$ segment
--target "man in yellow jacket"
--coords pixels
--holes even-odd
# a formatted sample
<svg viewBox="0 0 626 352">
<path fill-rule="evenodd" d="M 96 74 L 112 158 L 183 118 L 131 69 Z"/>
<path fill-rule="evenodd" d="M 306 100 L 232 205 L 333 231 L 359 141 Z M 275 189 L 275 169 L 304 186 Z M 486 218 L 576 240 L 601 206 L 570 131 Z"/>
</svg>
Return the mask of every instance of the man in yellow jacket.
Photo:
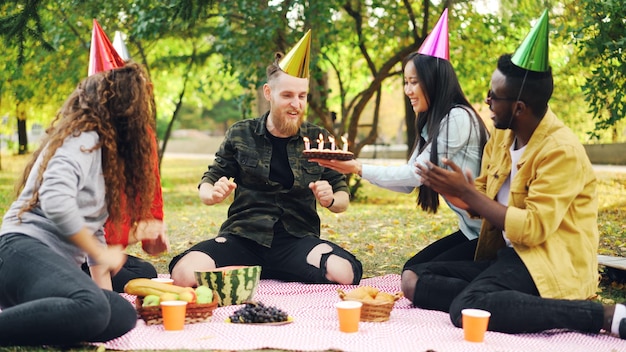
<svg viewBox="0 0 626 352">
<path fill-rule="evenodd" d="M 474 262 L 432 262 L 407 268 L 402 274 L 402 288 L 405 295 L 418 307 L 449 312 L 453 325 L 462 326 L 461 311 L 466 308 L 477 308 L 492 312 L 488 330 L 510 333 L 536 332 L 558 328 L 594 333 L 604 331 L 626 339 L 626 306 L 621 304 L 606 306 L 588 299 L 596 294 L 598 280 L 597 261 L 598 243 L 596 177 L 585 151 L 578 139 L 547 107 L 553 90 L 552 72 L 547 62 L 547 28 L 545 34 L 545 56 L 542 68 L 535 65 L 543 60 L 531 56 L 538 50 L 521 50 L 531 57 L 520 55 L 502 55 L 492 76 L 491 85 L 486 101 L 490 108 L 495 129 L 484 150 L 481 173 L 476 179 L 449 160 L 444 161 L 442 167 L 432 164 L 427 167 L 416 165 L 423 182 L 441 194 L 454 204 L 483 220 Z"/>
</svg>

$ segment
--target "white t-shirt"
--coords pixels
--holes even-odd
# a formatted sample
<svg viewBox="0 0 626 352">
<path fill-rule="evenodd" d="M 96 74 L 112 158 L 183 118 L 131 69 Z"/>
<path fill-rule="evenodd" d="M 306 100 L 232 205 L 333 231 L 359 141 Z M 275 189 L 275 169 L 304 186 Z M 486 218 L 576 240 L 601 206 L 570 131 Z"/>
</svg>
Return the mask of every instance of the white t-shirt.
<svg viewBox="0 0 626 352">
<path fill-rule="evenodd" d="M 510 187 L 512 179 L 514 178 L 517 172 L 517 164 L 526 148 L 526 146 L 516 150 L 515 151 L 514 147 L 516 143 L 514 142 L 511 146 L 509 151 L 511 156 L 512 163 L 510 164 L 512 165 L 510 174 L 498 192 L 496 198 L 499 203 L 505 206 L 508 206 L 508 202 L 510 191 Z M 502 234 L 507 246 L 512 247 L 512 244 L 506 235 L 506 233 L 503 229 Z"/>
</svg>

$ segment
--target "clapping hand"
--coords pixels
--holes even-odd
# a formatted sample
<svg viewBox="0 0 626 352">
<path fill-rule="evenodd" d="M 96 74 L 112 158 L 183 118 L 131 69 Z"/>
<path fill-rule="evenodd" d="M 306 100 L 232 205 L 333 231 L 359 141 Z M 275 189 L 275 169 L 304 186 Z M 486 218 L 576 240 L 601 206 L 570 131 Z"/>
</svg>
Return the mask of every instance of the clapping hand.
<svg viewBox="0 0 626 352">
<path fill-rule="evenodd" d="M 428 161 L 425 166 L 416 162 L 416 172 L 421 178 L 421 182 L 446 198 L 449 202 L 457 207 L 466 210 L 470 210 L 468 204 L 463 201 L 462 197 L 470 188 L 474 188 L 474 182 L 472 173 L 469 169 L 463 172 L 460 167 L 450 160 L 446 158 L 442 158 L 442 163 L 450 168 L 450 170 L 442 168 Z"/>
</svg>

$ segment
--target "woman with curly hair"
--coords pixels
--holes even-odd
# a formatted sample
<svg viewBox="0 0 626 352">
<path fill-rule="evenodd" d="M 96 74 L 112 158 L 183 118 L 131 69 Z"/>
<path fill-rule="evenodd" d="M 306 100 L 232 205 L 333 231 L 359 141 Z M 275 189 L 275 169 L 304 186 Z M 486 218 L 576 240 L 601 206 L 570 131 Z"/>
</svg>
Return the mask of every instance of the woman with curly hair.
<svg viewBox="0 0 626 352">
<path fill-rule="evenodd" d="M 117 293 L 100 287 L 107 285 L 97 281 L 118 271 L 126 260 L 122 247 L 106 246 L 102 229 L 106 219 L 121 224 L 120 194 L 137 201 L 136 206 L 127 208 L 132 221 L 151 218 L 150 209 L 155 190 L 154 154 L 154 103 L 151 85 L 143 68 L 134 62 L 123 67 L 95 74 L 83 80 L 69 97 L 48 130 L 46 138 L 27 166 L 17 188 L 18 197 L 4 216 L 0 236 L 0 345 L 65 345 L 88 341 L 93 342 L 107 341 L 123 335 L 134 327 L 137 321 L 135 308 Z M 80 266 L 86 258 L 100 274 L 92 280 L 80 270 Z"/>
</svg>

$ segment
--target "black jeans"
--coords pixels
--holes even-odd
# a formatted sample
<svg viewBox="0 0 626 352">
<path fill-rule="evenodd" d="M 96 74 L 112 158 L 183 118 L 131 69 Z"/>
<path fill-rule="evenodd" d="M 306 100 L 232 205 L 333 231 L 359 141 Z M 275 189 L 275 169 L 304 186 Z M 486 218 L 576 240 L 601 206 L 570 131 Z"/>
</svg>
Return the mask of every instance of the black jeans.
<svg viewBox="0 0 626 352">
<path fill-rule="evenodd" d="M 148 261 L 127 254 L 127 259 L 121 270 L 112 277 L 112 287 L 115 292 L 122 293 L 124 292 L 124 287 L 128 281 L 138 278 L 156 278 L 158 275 L 156 268 Z M 90 275 L 90 270 L 88 264 L 83 262 L 82 269 L 86 274 Z"/>
<path fill-rule="evenodd" d="M 430 244 L 416 254 L 405 263 L 404 268 L 407 268 L 415 265 L 432 261 L 459 261 L 463 260 L 468 261 L 473 260 L 477 243 L 477 239 L 470 240 L 459 230 Z"/>
<path fill-rule="evenodd" d="M 101 342 L 110 340 L 123 335 L 135 327 L 137 320 L 136 310 L 128 301 L 115 292 L 101 289 L 86 275 L 82 272 L 79 266 L 58 254 L 38 240 L 21 234 L 7 234 L 0 237 L 0 326 L 0 346 L 21 345 L 71 345 L 82 342 Z"/>
<path fill-rule="evenodd" d="M 275 279 L 289 282 L 318 283 L 331 283 L 326 277 L 326 261 L 331 254 L 347 260 L 352 266 L 354 278 L 352 284 L 356 285 L 360 282 L 363 270 L 361 262 L 352 254 L 338 245 L 326 240 L 311 236 L 297 237 L 290 235 L 285 232 L 279 232 L 274 235 L 271 248 L 265 247 L 251 240 L 235 235 L 221 235 L 215 238 L 197 243 L 189 249 L 173 258 L 169 265 L 170 274 L 178 260 L 191 251 L 200 251 L 214 259 L 218 267 L 234 265 L 262 265 L 261 279 Z M 307 262 L 307 256 L 312 249 L 321 244 L 327 244 L 332 248 L 331 252 L 323 254 L 319 268 Z"/>
<path fill-rule="evenodd" d="M 461 310 L 465 308 L 478 308 L 491 312 L 488 330 L 510 333 L 536 332 L 553 329 L 567 329 L 590 333 L 597 333 L 601 330 L 603 322 L 603 308 L 601 303 L 585 300 L 548 299 L 540 297 L 534 282 L 522 261 L 513 249 L 508 247 L 500 250 L 496 260 L 479 262 L 432 262 L 407 268 L 417 274 L 418 278 L 412 303 L 418 307 L 449 312 L 452 323 L 461 328 Z"/>
</svg>

